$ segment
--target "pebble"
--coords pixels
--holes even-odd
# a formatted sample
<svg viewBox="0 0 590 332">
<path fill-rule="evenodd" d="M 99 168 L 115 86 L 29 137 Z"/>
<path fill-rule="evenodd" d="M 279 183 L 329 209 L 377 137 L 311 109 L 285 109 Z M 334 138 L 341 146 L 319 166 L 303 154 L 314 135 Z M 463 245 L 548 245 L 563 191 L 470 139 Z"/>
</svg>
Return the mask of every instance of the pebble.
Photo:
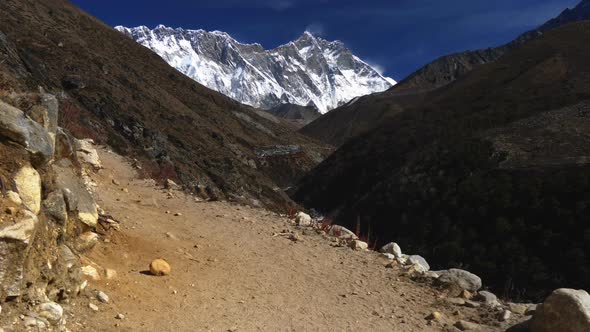
<svg viewBox="0 0 590 332">
<path fill-rule="evenodd" d="M 107 294 L 101 291 L 99 291 L 96 296 L 99 301 L 103 303 L 109 303 L 109 298 Z"/>
<path fill-rule="evenodd" d="M 434 311 L 425 318 L 428 320 L 434 320 L 438 321 L 442 319 L 444 317 L 443 314 L 437 311 Z"/>
<path fill-rule="evenodd" d="M 88 306 L 91 310 L 95 311 L 95 312 L 99 310 L 98 306 L 92 303 L 89 303 Z"/>
<path fill-rule="evenodd" d="M 157 276 L 162 276 L 169 275 L 171 271 L 171 267 L 170 266 L 165 260 L 161 259 L 156 259 L 151 262 L 151 263 L 149 267 L 151 274 Z"/>
<path fill-rule="evenodd" d="M 116 315 L 115 318 L 121 320 L 125 318 L 125 315 L 124 315 L 120 313 Z"/>
</svg>

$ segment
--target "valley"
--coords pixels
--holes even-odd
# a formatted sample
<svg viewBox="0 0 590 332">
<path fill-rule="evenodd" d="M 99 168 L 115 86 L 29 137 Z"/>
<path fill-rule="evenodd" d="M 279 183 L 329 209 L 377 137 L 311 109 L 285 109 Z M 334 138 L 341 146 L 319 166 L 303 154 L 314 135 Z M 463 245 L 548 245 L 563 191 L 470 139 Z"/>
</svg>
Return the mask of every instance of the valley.
<svg viewBox="0 0 590 332">
<path fill-rule="evenodd" d="M 590 225 L 590 56 L 590 0 L 552 14 L 555 18 L 512 34 L 513 41 L 495 47 L 440 56 L 398 82 L 388 77 L 393 63 L 415 63 L 395 53 L 375 58 L 367 47 L 389 49 L 388 43 L 408 41 L 405 35 L 393 33 L 378 41 L 381 31 L 359 38 L 358 21 L 368 27 L 396 25 L 392 20 L 367 20 L 393 12 L 363 4 L 351 17 L 325 3 L 313 4 L 333 25 L 306 22 L 305 32 L 274 48 L 239 41 L 226 32 L 176 23 L 125 28 L 156 14 L 152 3 L 115 27 L 110 16 L 126 17 L 127 4 L 106 16 L 108 24 L 80 9 L 76 0 L 7 0 L 0 3 L 0 201 L 0 331 L 425 331 L 588 332 L 590 323 Z M 285 19 L 284 30 L 265 34 L 264 45 L 277 45 L 302 6 L 298 1 L 279 7 L 244 1 L 237 10 L 224 3 L 183 5 L 240 20 L 251 10 L 267 18 L 240 28 L 240 39 L 278 17 Z M 387 8 L 405 15 L 444 16 L 445 8 L 435 15 L 420 6 L 404 11 L 404 3 L 389 4 Z M 330 38 L 342 20 L 350 26 L 337 31 L 353 38 L 344 42 Z M 473 10 L 473 18 L 486 4 L 472 4 L 455 10 Z M 512 12 L 528 7 L 499 3 Z M 406 36 L 433 26 L 413 26 Z M 173 1 L 155 16 L 166 18 L 165 12 L 174 6 Z M 235 32 L 235 22 L 224 23 Z"/>
</svg>

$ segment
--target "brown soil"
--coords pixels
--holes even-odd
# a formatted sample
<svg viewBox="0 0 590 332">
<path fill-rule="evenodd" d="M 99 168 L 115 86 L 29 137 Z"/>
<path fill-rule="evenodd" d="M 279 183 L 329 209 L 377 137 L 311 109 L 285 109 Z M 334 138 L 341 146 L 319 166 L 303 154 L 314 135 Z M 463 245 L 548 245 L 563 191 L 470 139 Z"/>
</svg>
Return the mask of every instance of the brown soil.
<svg viewBox="0 0 590 332">
<path fill-rule="evenodd" d="M 262 209 L 255 209 L 222 202 L 196 202 L 192 197 L 175 192 L 173 198 L 147 181 L 137 179 L 131 167 L 117 154 L 100 151 L 105 168 L 96 175 L 98 204 L 122 222 L 122 231 L 107 234 L 108 243 L 101 241 L 89 257 L 105 268 L 115 269 L 119 275 L 112 281 L 92 282 L 86 290 L 86 294 L 65 307 L 68 317 L 68 327 L 73 331 L 433 331 L 445 330 L 444 323 L 452 325 L 457 319 L 487 320 L 488 313 L 465 308 L 457 315 L 452 314 L 458 309 L 442 302 L 443 293 L 426 284 L 417 283 L 400 274 L 400 269 L 386 269 L 378 255 L 371 252 L 355 252 L 348 248 L 331 247 L 331 242 L 314 231 L 298 229 L 290 224 L 288 219 Z M 151 259 L 164 258 L 172 267 L 172 274 L 163 278 L 147 274 Z M 425 318 L 435 309 L 447 315 L 444 321 L 430 325 Z M 272 235 L 285 229 L 295 231 L 303 241 L 293 242 L 285 237 Z M 110 304 L 99 303 L 95 296 L 97 290 L 102 290 L 110 296 Z M 88 306 L 88 302 L 98 305 L 100 311 L 94 312 Z M 118 314 L 124 314 L 124 319 L 115 319 Z M 119 181 L 120 185 L 113 184 L 113 178 Z"/>
</svg>

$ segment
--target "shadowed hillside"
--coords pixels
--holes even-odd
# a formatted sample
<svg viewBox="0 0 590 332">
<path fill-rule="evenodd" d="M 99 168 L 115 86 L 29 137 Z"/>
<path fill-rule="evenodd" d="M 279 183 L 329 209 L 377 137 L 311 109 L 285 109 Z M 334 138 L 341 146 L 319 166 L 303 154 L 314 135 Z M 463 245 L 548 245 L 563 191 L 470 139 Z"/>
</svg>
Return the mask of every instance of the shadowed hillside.
<svg viewBox="0 0 590 332">
<path fill-rule="evenodd" d="M 359 220 L 363 232 L 382 243 L 393 239 L 432 259 L 435 265 L 450 262 L 485 276 L 498 288 L 504 288 L 513 295 L 518 291 L 530 296 L 538 295 L 534 290 L 563 286 L 564 282 L 586 289 L 590 284 L 590 272 L 580 264 L 590 258 L 585 220 L 590 205 L 587 158 L 590 154 L 588 135 L 588 104 L 580 102 L 590 99 L 590 46 L 579 41 L 590 39 L 590 22 L 581 22 L 556 29 L 510 53 L 497 62 L 480 67 L 447 87 L 424 94 L 424 103 L 400 111 L 379 127 L 346 143 L 300 183 L 293 195 L 297 200 L 332 215 L 337 222 L 353 228 Z M 559 258 L 565 251 L 572 261 L 565 267 Z M 390 101 L 382 95 L 374 99 L 377 106 Z M 369 106 L 372 98 L 366 97 L 364 102 Z"/>
</svg>

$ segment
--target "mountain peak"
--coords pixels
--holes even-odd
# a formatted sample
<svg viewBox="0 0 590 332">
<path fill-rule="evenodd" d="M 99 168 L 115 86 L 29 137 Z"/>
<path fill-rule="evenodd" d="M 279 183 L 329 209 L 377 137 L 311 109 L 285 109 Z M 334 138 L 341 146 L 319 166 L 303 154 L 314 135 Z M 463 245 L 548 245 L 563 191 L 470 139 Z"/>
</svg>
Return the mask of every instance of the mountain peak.
<svg viewBox="0 0 590 332">
<path fill-rule="evenodd" d="M 159 25 L 151 33 L 142 27 L 128 29 L 121 27 L 116 28 L 161 56 L 172 66 L 203 85 L 222 93 L 242 103 L 265 109 L 272 109 L 284 103 L 288 103 L 302 106 L 315 105 L 321 113 L 325 113 L 359 96 L 387 90 L 396 83 L 393 80 L 383 77 L 372 67 L 345 49 L 344 44 L 338 41 L 330 42 L 315 36 L 312 32 L 306 31 L 296 40 L 267 51 L 259 44 L 245 44 L 237 41 L 224 31 L 214 31 L 174 29 Z M 227 42 L 219 44 L 213 41 L 223 37 Z"/>
</svg>

